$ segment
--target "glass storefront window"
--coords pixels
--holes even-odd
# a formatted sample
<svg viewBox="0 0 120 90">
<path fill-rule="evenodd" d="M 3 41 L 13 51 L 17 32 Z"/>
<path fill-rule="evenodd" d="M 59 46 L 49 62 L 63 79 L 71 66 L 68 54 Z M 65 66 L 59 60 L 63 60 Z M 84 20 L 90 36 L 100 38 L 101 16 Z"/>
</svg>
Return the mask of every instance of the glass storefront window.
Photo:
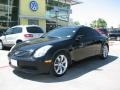
<svg viewBox="0 0 120 90">
<path fill-rule="evenodd" d="M 46 4 L 47 8 L 46 6 L 47 9 L 46 16 L 49 18 L 57 19 L 56 18 L 60 20 L 68 21 L 69 19 L 69 15 L 70 5 L 64 2 L 59 2 L 59 0 L 47 0 L 47 6 Z"/>
<path fill-rule="evenodd" d="M 69 21 L 70 4 L 68 4 L 67 5 L 66 0 L 46 0 L 46 18 L 47 16 L 46 25 L 46 29 L 47 33 L 48 31 L 53 29 L 57 27 L 60 27 L 64 24 L 61 22 L 65 22 L 68 23 Z"/>
<path fill-rule="evenodd" d="M 18 5 L 19 0 L 0 0 L 0 29 L 3 28 L 7 28 L 18 24 L 18 9 L 19 5 L 18 7 L 19 3 Z"/>
<path fill-rule="evenodd" d="M 37 20 L 29 19 L 28 22 L 29 25 L 39 25 L 39 20 Z"/>
</svg>

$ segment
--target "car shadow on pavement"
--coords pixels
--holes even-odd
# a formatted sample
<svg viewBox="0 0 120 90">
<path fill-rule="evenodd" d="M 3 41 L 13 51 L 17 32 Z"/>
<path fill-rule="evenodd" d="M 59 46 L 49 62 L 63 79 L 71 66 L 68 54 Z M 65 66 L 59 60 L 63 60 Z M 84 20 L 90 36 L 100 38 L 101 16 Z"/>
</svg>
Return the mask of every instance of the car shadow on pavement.
<svg viewBox="0 0 120 90">
<path fill-rule="evenodd" d="M 10 51 L 11 48 L 9 47 L 4 47 L 4 51 Z"/>
<path fill-rule="evenodd" d="M 48 74 L 42 74 L 38 73 L 34 74 L 24 73 L 16 70 L 12 71 L 18 76 L 24 79 L 26 79 L 38 82 L 49 83 L 62 82 L 71 80 L 81 77 L 81 76 L 86 74 L 90 72 L 95 70 L 99 71 L 103 71 L 104 70 L 99 68 L 103 66 L 104 66 L 116 60 L 118 57 L 114 56 L 109 56 L 107 59 L 103 60 L 98 57 L 94 57 L 88 58 L 84 60 L 77 62 L 76 62 L 73 64 L 72 65 L 68 70 L 66 74 L 61 77 L 56 77 L 52 75 Z"/>
</svg>

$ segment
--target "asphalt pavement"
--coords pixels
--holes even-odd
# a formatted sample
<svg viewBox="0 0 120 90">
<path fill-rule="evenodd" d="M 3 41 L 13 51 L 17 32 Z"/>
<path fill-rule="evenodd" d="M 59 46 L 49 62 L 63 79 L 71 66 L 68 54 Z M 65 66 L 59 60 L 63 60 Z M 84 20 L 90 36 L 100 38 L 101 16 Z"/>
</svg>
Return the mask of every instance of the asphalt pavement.
<svg viewBox="0 0 120 90">
<path fill-rule="evenodd" d="M 10 67 L 9 68 L 7 55 L 9 51 L 10 50 L 0 50 L 0 90 L 120 90 L 120 41 L 111 41 L 110 44 L 110 50 L 108 59 L 104 60 L 103 60 L 98 57 L 94 57 L 86 59 L 83 61 L 78 62 L 73 64 L 69 69 L 65 75 L 61 77 L 55 77 L 51 75 L 47 74 L 38 74 L 40 73 L 35 74 L 31 74 L 23 73 L 16 71 Z"/>
</svg>

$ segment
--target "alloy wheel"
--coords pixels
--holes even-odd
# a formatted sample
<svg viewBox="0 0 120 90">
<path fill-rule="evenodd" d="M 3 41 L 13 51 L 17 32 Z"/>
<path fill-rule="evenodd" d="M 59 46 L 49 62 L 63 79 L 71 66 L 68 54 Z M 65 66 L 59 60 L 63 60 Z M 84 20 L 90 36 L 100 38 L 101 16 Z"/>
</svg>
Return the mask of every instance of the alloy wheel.
<svg viewBox="0 0 120 90">
<path fill-rule="evenodd" d="M 68 65 L 68 60 L 66 56 L 64 55 L 58 55 L 55 60 L 54 63 L 54 70 L 57 75 L 62 75 L 66 72 Z"/>
<path fill-rule="evenodd" d="M 103 58 L 107 58 L 109 50 L 108 49 L 107 45 L 104 45 L 103 48 L 103 54 L 102 52 Z"/>
</svg>

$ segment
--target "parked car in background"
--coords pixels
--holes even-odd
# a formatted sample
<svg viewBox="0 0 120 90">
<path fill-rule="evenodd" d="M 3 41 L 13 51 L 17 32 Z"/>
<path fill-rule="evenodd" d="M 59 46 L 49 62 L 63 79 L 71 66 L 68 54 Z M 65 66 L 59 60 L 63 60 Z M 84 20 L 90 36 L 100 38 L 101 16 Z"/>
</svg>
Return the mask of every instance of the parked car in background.
<svg viewBox="0 0 120 90">
<path fill-rule="evenodd" d="M 114 30 L 109 31 L 109 35 L 110 39 L 114 39 L 113 38 L 117 40 L 120 40 L 120 30 L 116 30 L 112 29 Z"/>
<path fill-rule="evenodd" d="M 19 26 L 15 26 L 8 29 L 4 34 L 4 36 L 3 34 L 0 38 L 0 49 L 3 49 L 4 46 L 9 47 L 11 47 L 17 43 L 18 43 L 31 39 L 37 38 L 43 35 L 44 32 L 43 31 L 39 26 L 35 25 L 17 25 Z"/>
<path fill-rule="evenodd" d="M 3 34 L 3 32 L 0 32 L 0 36 L 4 35 Z"/>
<path fill-rule="evenodd" d="M 2 29 L 4 28 L 0 29 L 0 35 L 1 37 L 4 33 L 4 31 L 5 33 L 7 29 Z"/>
<path fill-rule="evenodd" d="M 70 65 L 71 65 L 73 61 L 79 61 L 85 59 L 85 58 L 97 55 L 105 59 L 108 57 L 109 47 L 108 42 L 108 38 L 102 35 L 95 30 L 89 27 L 83 26 L 77 26 L 71 27 L 73 26 L 69 26 L 67 27 L 63 27 L 55 29 L 47 33 L 40 38 L 29 40 L 22 43 L 20 43 L 14 46 L 10 51 L 8 55 L 9 59 L 9 64 L 17 70 L 26 71 L 26 72 L 36 71 L 42 73 L 51 73 L 56 76 L 60 76 L 64 75 Z"/>
<path fill-rule="evenodd" d="M 95 29 L 97 30 L 97 31 L 103 35 L 107 36 L 108 37 L 109 36 L 108 31 L 108 30 L 104 28 Z"/>
</svg>

